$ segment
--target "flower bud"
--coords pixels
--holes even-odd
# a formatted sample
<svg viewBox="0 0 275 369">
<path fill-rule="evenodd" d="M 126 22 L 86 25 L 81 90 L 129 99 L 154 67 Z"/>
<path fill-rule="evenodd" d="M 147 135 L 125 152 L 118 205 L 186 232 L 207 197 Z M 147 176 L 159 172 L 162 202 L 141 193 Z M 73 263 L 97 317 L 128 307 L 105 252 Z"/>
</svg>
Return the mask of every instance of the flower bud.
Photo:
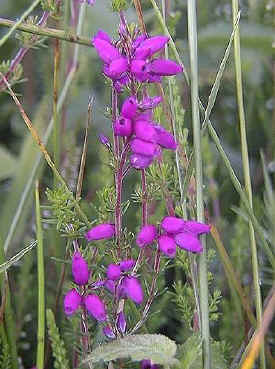
<svg viewBox="0 0 275 369">
<path fill-rule="evenodd" d="M 119 263 L 120 269 L 123 273 L 124 272 L 128 271 L 132 269 L 136 262 L 134 259 L 125 259 L 127 260 L 123 260 Z"/>
<path fill-rule="evenodd" d="M 86 261 L 82 256 L 80 252 L 75 252 L 72 259 L 72 272 L 74 279 L 75 283 L 79 285 L 84 285 L 88 283 L 89 277 L 90 275 L 87 262 Z"/>
<path fill-rule="evenodd" d="M 168 216 L 162 219 L 161 226 L 167 233 L 173 233 L 171 234 L 178 233 L 184 229 L 185 222 L 183 219 L 172 216 Z"/>
<path fill-rule="evenodd" d="M 121 116 L 115 121 L 114 126 L 114 131 L 115 135 L 120 136 L 130 137 L 131 136 L 133 131 L 132 122 L 131 120 Z"/>
<path fill-rule="evenodd" d="M 156 96 L 152 97 L 147 97 L 143 98 L 142 102 L 139 104 L 139 108 L 142 109 L 152 109 L 156 107 L 162 100 L 162 97 L 160 96 Z"/>
<path fill-rule="evenodd" d="M 125 333 L 126 329 L 126 321 L 124 313 L 121 311 L 118 315 L 118 317 L 117 326 L 121 333 Z"/>
<path fill-rule="evenodd" d="M 121 270 L 119 266 L 115 264 L 109 264 L 106 274 L 107 274 L 107 278 L 110 280 L 117 280 L 119 279 L 121 274 Z"/>
<path fill-rule="evenodd" d="M 155 129 L 157 135 L 156 142 L 163 147 L 167 149 L 176 150 L 177 146 L 177 144 L 173 135 L 161 126 L 159 125 L 154 125 L 154 129 Z"/>
<path fill-rule="evenodd" d="M 174 258 L 176 255 L 176 244 L 173 238 L 165 235 L 163 235 L 159 237 L 158 242 L 160 250 L 167 256 L 171 258 Z"/>
<path fill-rule="evenodd" d="M 135 168 L 136 169 L 144 169 L 146 168 L 153 162 L 154 158 L 152 157 L 142 155 L 138 154 L 133 154 L 130 156 L 130 160 L 131 166 Z"/>
<path fill-rule="evenodd" d="M 184 227 L 184 231 L 190 232 L 196 235 L 198 235 L 206 233 L 208 234 L 210 232 L 211 226 L 206 224 L 190 220 L 192 221 L 185 221 Z"/>
<path fill-rule="evenodd" d="M 121 113 L 124 117 L 129 119 L 133 119 L 136 113 L 137 109 L 137 101 L 135 97 L 133 96 L 131 96 L 124 101 L 121 109 Z"/>
<path fill-rule="evenodd" d="M 142 303 L 143 299 L 143 291 L 141 286 L 140 283 L 137 278 L 133 277 L 125 277 L 123 280 L 122 284 L 127 297 L 134 301 L 135 303 L 140 304 Z"/>
<path fill-rule="evenodd" d="M 66 315 L 70 316 L 70 315 L 74 314 L 79 307 L 82 299 L 80 295 L 77 291 L 76 289 L 71 289 L 73 290 L 68 291 L 64 298 L 64 302 L 63 303 L 64 307 L 64 311 Z"/>
<path fill-rule="evenodd" d="M 108 239 L 114 236 L 115 232 L 115 228 L 113 224 L 105 223 L 107 224 L 100 224 L 92 228 L 85 234 L 85 238 L 89 241 L 93 241 L 97 240 Z"/>
<path fill-rule="evenodd" d="M 203 250 L 202 246 L 198 238 L 195 236 L 189 233 L 177 233 L 174 238 L 176 243 L 181 249 L 186 249 L 184 250 L 190 251 L 194 253 L 201 253 Z"/>
<path fill-rule="evenodd" d="M 89 314 L 93 316 L 97 321 L 105 321 L 107 317 L 106 314 L 106 310 L 105 305 L 102 301 L 97 295 L 93 294 L 88 294 L 84 299 L 84 303 L 87 310 Z"/>
<path fill-rule="evenodd" d="M 156 59 L 151 62 L 149 66 L 150 70 L 150 72 L 159 76 L 170 76 L 178 74 L 183 72 L 183 68 L 178 64 L 175 62 L 171 60 L 163 59 Z"/>
<path fill-rule="evenodd" d="M 150 244 L 156 239 L 157 235 L 157 230 L 155 226 L 153 225 L 146 225 L 142 227 L 137 236 L 136 242 L 140 248 L 142 248 Z"/>
<path fill-rule="evenodd" d="M 154 157 L 157 151 L 157 145 L 153 143 L 148 142 L 137 138 L 135 138 L 131 140 L 130 144 L 131 150 L 132 148 L 133 153 L 138 154 L 144 155 L 145 156 Z"/>
<path fill-rule="evenodd" d="M 103 328 L 103 332 L 106 337 L 110 339 L 115 339 L 115 335 L 113 331 L 110 327 L 111 326 L 106 326 Z"/>
<path fill-rule="evenodd" d="M 100 133 L 99 135 L 99 139 L 101 143 L 102 144 L 106 146 L 110 146 L 110 142 L 108 137 L 103 134 Z"/>
</svg>

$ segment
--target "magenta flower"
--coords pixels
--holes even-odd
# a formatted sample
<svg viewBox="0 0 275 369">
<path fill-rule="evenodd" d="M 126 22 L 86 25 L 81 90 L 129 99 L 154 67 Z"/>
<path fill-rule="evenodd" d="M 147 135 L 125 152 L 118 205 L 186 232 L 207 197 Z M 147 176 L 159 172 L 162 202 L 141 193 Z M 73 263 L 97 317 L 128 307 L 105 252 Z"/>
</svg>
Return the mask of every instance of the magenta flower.
<svg viewBox="0 0 275 369">
<path fill-rule="evenodd" d="M 135 57 L 139 59 L 148 58 L 150 57 L 157 52 L 164 48 L 164 47 L 169 40 L 170 39 L 166 36 L 155 36 L 148 38 L 141 42 L 138 48 L 136 49 L 135 53 Z"/>
<path fill-rule="evenodd" d="M 128 298 L 129 298 L 138 304 L 141 304 L 143 300 L 143 291 L 141 286 L 140 283 L 137 278 L 133 277 L 125 277 L 122 282 L 123 288 Z"/>
<path fill-rule="evenodd" d="M 142 248 L 150 244 L 156 239 L 157 235 L 157 230 L 155 226 L 153 225 L 146 225 L 142 227 L 137 236 L 136 242 L 140 248 Z"/>
<path fill-rule="evenodd" d="M 130 70 L 137 80 L 141 82 L 146 82 L 144 81 L 148 80 L 148 74 L 147 65 L 146 61 L 139 59 L 134 59 L 133 61 L 132 59 Z"/>
<path fill-rule="evenodd" d="M 159 76 L 170 76 L 178 74 L 183 72 L 183 70 L 181 66 L 175 62 L 171 60 L 163 59 L 154 59 L 150 64 L 150 72 Z"/>
<path fill-rule="evenodd" d="M 131 139 L 130 146 L 134 154 L 140 154 L 146 156 L 153 157 L 156 155 L 157 151 L 157 145 L 153 143 L 149 142 L 137 138 Z"/>
<path fill-rule="evenodd" d="M 177 146 L 174 136 L 160 125 L 154 125 L 154 130 L 155 128 L 157 139 L 156 137 L 156 142 L 161 146 L 167 149 L 176 150 Z"/>
<path fill-rule="evenodd" d="M 86 237 L 87 241 L 93 241 L 97 240 L 108 239 L 113 237 L 115 233 L 115 228 L 113 224 L 105 223 L 107 224 L 100 224 L 92 228 L 85 234 L 85 239 Z"/>
<path fill-rule="evenodd" d="M 127 98 L 124 102 L 121 109 L 121 115 L 126 118 L 131 119 L 133 119 L 137 111 L 137 101 L 135 97 L 134 96 L 130 96 L 132 97 Z"/>
<path fill-rule="evenodd" d="M 183 219 L 172 216 L 168 216 L 162 219 L 161 226 L 167 233 L 175 234 L 173 233 L 178 233 L 183 230 L 184 226 L 185 223 Z"/>
<path fill-rule="evenodd" d="M 121 333 L 125 333 L 126 329 L 126 321 L 124 313 L 121 311 L 118 315 L 117 326 Z"/>
<path fill-rule="evenodd" d="M 125 259 L 127 260 L 123 260 L 119 262 L 120 269 L 122 272 L 126 272 L 132 269 L 136 262 L 134 259 Z"/>
<path fill-rule="evenodd" d="M 173 238 L 169 236 L 165 235 L 163 235 L 159 237 L 158 242 L 160 250 L 167 256 L 171 258 L 174 258 L 176 255 L 176 244 Z"/>
<path fill-rule="evenodd" d="M 193 252 L 194 253 L 201 253 L 203 250 L 200 240 L 194 235 L 190 233 L 185 232 L 183 233 L 179 233 L 174 236 L 175 241 L 178 246 L 182 249 Z"/>
<path fill-rule="evenodd" d="M 184 231 L 189 232 L 190 232 L 196 235 L 207 234 L 210 232 L 211 226 L 207 224 L 206 224 L 191 220 L 192 221 L 185 221 L 184 224 Z"/>
<path fill-rule="evenodd" d="M 75 283 L 79 285 L 83 285 L 87 284 L 89 279 L 90 273 L 89 274 L 88 264 L 84 258 L 82 256 L 80 252 L 75 252 L 72 259 L 72 272 L 74 279 Z"/>
<path fill-rule="evenodd" d="M 131 136 L 133 131 L 132 122 L 131 120 L 121 116 L 121 117 L 116 120 L 114 124 L 114 131 L 115 135 L 120 136 L 130 137 Z"/>
<path fill-rule="evenodd" d="M 110 64 L 113 60 L 121 58 L 121 55 L 118 49 L 115 47 L 109 42 L 104 39 L 100 38 L 96 36 L 96 37 L 93 38 L 92 42 L 99 56 L 105 63 Z"/>
<path fill-rule="evenodd" d="M 97 321 L 105 321 L 107 317 L 106 312 L 105 304 L 102 301 L 97 295 L 93 294 L 90 294 L 85 297 L 84 298 L 84 303 L 87 310 L 89 314 L 93 316 Z"/>
<path fill-rule="evenodd" d="M 92 41 L 95 39 L 101 39 L 106 41 L 111 44 L 111 38 L 109 36 L 104 30 L 100 29 L 99 29 L 97 33 L 94 37 Z"/>
<path fill-rule="evenodd" d="M 128 70 L 128 61 L 125 57 L 121 57 L 117 59 L 116 59 L 109 64 L 108 71 L 109 77 L 112 79 L 117 79 L 124 73 Z"/>
<path fill-rule="evenodd" d="M 148 121 L 144 120 L 136 120 L 134 124 L 134 132 L 137 138 L 153 143 L 156 143 L 157 141 L 157 136 L 158 138 L 157 132 L 153 126 Z"/>
<path fill-rule="evenodd" d="M 139 154 L 134 154 L 130 156 L 130 160 L 131 166 L 135 168 L 136 169 L 144 169 L 146 168 L 153 162 L 154 158 L 152 157 L 146 156 Z"/>
<path fill-rule="evenodd" d="M 63 304 L 64 308 L 64 311 L 66 315 L 70 316 L 75 313 L 78 308 L 80 307 L 82 299 L 80 295 L 77 291 L 76 289 L 71 289 L 73 290 L 68 291 L 64 298 Z"/>
<path fill-rule="evenodd" d="M 107 278 L 110 280 L 118 280 L 120 278 L 121 272 L 120 266 L 119 266 L 115 264 L 109 264 L 106 274 L 107 274 Z"/>
</svg>

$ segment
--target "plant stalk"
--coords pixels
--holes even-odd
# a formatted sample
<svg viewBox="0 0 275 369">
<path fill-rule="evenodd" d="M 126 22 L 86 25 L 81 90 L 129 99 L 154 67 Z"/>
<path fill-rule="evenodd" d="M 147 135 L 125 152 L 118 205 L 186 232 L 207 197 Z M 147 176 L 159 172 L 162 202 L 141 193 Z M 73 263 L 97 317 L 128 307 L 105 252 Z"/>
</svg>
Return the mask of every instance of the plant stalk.
<svg viewBox="0 0 275 369">
<path fill-rule="evenodd" d="M 201 152 L 201 132 L 199 112 L 198 79 L 198 66 L 197 43 L 197 29 L 196 6 L 196 0 L 189 0 L 187 4 L 188 16 L 188 35 L 190 54 L 191 76 L 191 91 L 192 113 L 193 134 L 196 177 L 196 194 L 197 220 L 200 222 L 204 222 L 203 189 L 202 157 Z M 202 237 L 203 252 L 199 257 L 199 279 L 200 299 L 201 321 L 201 331 L 203 343 L 203 367 L 206 369 L 211 369 L 210 337 L 209 324 L 208 288 L 207 258 L 206 251 L 206 244 L 205 237 Z"/>
</svg>

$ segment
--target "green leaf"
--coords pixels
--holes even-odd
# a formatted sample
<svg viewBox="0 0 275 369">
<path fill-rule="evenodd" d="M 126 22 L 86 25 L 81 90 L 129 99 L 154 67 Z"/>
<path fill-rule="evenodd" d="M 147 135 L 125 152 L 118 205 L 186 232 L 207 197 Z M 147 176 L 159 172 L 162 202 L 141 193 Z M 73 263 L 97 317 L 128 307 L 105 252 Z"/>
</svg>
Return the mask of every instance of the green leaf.
<svg viewBox="0 0 275 369">
<path fill-rule="evenodd" d="M 1 145 L 0 148 L 0 180 L 3 180 L 13 176 L 14 173 L 16 168 L 16 159 L 6 148 Z"/>
<path fill-rule="evenodd" d="M 202 368 L 202 342 L 201 338 L 199 334 L 194 334 L 191 336 L 186 340 L 184 344 L 179 347 L 178 357 L 180 358 L 180 368 L 183 369 L 197 369 Z"/>
<path fill-rule="evenodd" d="M 37 245 L 37 241 L 33 241 L 30 245 L 26 247 L 19 252 L 9 260 L 6 262 L 0 265 L 0 273 L 4 272 L 5 271 L 11 266 L 18 261 L 28 252 Z"/>
<path fill-rule="evenodd" d="M 151 359 L 154 363 L 168 366 L 178 362 L 174 357 L 177 347 L 174 341 L 171 340 L 165 336 L 156 334 L 146 334 L 142 335 L 133 335 L 122 338 L 104 345 L 98 346 L 84 361 L 84 363 L 90 362 L 93 363 L 100 361 L 108 362 L 120 358 L 130 358 L 134 361 L 140 361 L 144 359 Z"/>
</svg>

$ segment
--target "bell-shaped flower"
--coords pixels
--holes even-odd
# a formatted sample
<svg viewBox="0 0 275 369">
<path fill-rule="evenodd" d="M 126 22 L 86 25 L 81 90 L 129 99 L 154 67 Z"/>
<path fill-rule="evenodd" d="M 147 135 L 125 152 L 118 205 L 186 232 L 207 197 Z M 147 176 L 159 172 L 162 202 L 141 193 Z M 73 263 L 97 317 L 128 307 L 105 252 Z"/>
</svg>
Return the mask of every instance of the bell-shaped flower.
<svg viewBox="0 0 275 369">
<path fill-rule="evenodd" d="M 68 291 L 64 298 L 63 305 L 65 314 L 69 316 L 75 313 L 78 308 L 80 307 L 82 299 L 81 295 L 78 293 L 76 289 L 70 289 L 72 290 Z"/>
<path fill-rule="evenodd" d="M 160 125 L 154 125 L 154 128 L 157 136 L 156 141 L 159 145 L 167 149 L 176 150 L 177 146 L 177 144 L 173 135 Z"/>
<path fill-rule="evenodd" d="M 122 272 L 126 272 L 132 269 L 134 266 L 136 262 L 134 259 L 126 259 L 119 262 L 120 269 Z"/>
<path fill-rule="evenodd" d="M 137 111 L 137 108 L 138 106 L 136 98 L 133 96 L 128 97 L 123 103 L 121 110 L 121 115 L 126 118 L 131 119 L 133 119 Z"/>
<path fill-rule="evenodd" d="M 114 132 L 116 136 L 129 137 L 132 135 L 133 131 L 133 125 L 131 120 L 121 116 L 115 121 L 114 126 Z"/>
<path fill-rule="evenodd" d="M 134 124 L 134 132 L 137 138 L 142 139 L 142 140 L 154 143 L 158 141 L 157 140 L 158 136 L 156 131 L 152 124 L 151 124 L 146 120 L 136 120 Z"/>
<path fill-rule="evenodd" d="M 166 36 L 155 36 L 148 38 L 141 42 L 139 46 L 136 50 L 135 53 L 135 57 L 140 59 L 147 58 L 151 57 L 154 54 L 164 48 L 164 47 L 169 40 L 170 39 Z"/>
<path fill-rule="evenodd" d="M 165 235 L 163 235 L 159 237 L 158 242 L 160 250 L 167 256 L 171 258 L 174 258 L 176 255 L 176 244 L 173 238 L 169 236 Z"/>
<path fill-rule="evenodd" d="M 139 154 L 132 154 L 130 157 L 130 162 L 132 167 L 136 169 L 144 169 L 150 166 L 154 159 L 154 158 L 152 155 L 151 157 Z"/>
<path fill-rule="evenodd" d="M 89 241 L 93 241 L 97 240 L 108 239 L 113 237 L 115 233 L 115 229 L 114 224 L 104 223 L 106 224 L 100 224 L 91 228 L 85 235 L 85 238 Z"/>
<path fill-rule="evenodd" d="M 163 59 L 154 59 L 150 64 L 149 69 L 150 67 L 150 72 L 159 76 L 170 76 L 178 74 L 183 72 L 183 68 L 178 64 L 175 62 L 171 60 Z"/>
<path fill-rule="evenodd" d="M 120 266 L 119 266 L 115 264 L 109 264 L 109 266 L 107 268 L 106 275 L 107 273 L 107 278 L 110 280 L 118 280 L 120 278 L 121 272 Z"/>
<path fill-rule="evenodd" d="M 82 256 L 80 252 L 75 252 L 72 259 L 72 272 L 75 283 L 79 285 L 83 285 L 87 284 L 89 279 L 90 273 L 88 268 L 88 264 L 84 258 Z"/>
<path fill-rule="evenodd" d="M 184 233 L 179 233 L 174 236 L 174 239 L 176 243 L 181 249 L 186 249 L 184 250 L 190 251 L 194 253 L 201 253 L 203 250 L 200 240 L 197 237 L 191 233 L 183 232 Z"/>
<path fill-rule="evenodd" d="M 140 154 L 145 156 L 154 157 L 157 153 L 157 145 L 153 143 L 149 142 L 136 138 L 135 138 L 131 140 L 130 145 L 132 151 L 136 154 Z"/>
<path fill-rule="evenodd" d="M 126 296 L 136 303 L 139 304 L 141 304 L 143 300 L 143 291 L 140 283 L 137 278 L 133 277 L 125 277 L 122 282 L 123 288 L 126 294 Z"/>
<path fill-rule="evenodd" d="M 185 221 L 184 224 L 184 228 L 183 226 L 184 231 L 192 233 L 195 235 L 207 234 L 210 232 L 211 226 L 207 224 L 206 224 L 191 220 L 192 221 Z"/>
<path fill-rule="evenodd" d="M 157 235 L 157 230 L 155 226 L 153 225 L 146 225 L 142 227 L 137 236 L 136 242 L 140 248 L 142 248 L 150 244 L 156 239 Z"/>
<path fill-rule="evenodd" d="M 106 320 L 107 317 L 106 312 L 105 304 L 103 302 L 97 295 L 93 294 L 90 294 L 84 297 L 84 304 L 89 314 L 95 318 L 96 320 L 101 322 Z"/>
<path fill-rule="evenodd" d="M 185 222 L 183 219 L 177 217 L 171 216 L 166 216 L 168 217 L 164 217 L 161 223 L 161 227 L 162 227 L 165 232 L 173 234 L 181 232 L 184 228 Z"/>
<path fill-rule="evenodd" d="M 121 333 L 125 333 L 126 329 L 126 319 L 124 314 L 122 310 L 118 315 L 117 323 L 117 327 Z"/>
<path fill-rule="evenodd" d="M 122 56 L 121 55 L 118 49 L 110 43 L 104 39 L 98 38 L 99 37 L 94 37 L 92 42 L 99 56 L 105 63 L 110 64 L 113 60 L 118 59 Z"/>
</svg>

